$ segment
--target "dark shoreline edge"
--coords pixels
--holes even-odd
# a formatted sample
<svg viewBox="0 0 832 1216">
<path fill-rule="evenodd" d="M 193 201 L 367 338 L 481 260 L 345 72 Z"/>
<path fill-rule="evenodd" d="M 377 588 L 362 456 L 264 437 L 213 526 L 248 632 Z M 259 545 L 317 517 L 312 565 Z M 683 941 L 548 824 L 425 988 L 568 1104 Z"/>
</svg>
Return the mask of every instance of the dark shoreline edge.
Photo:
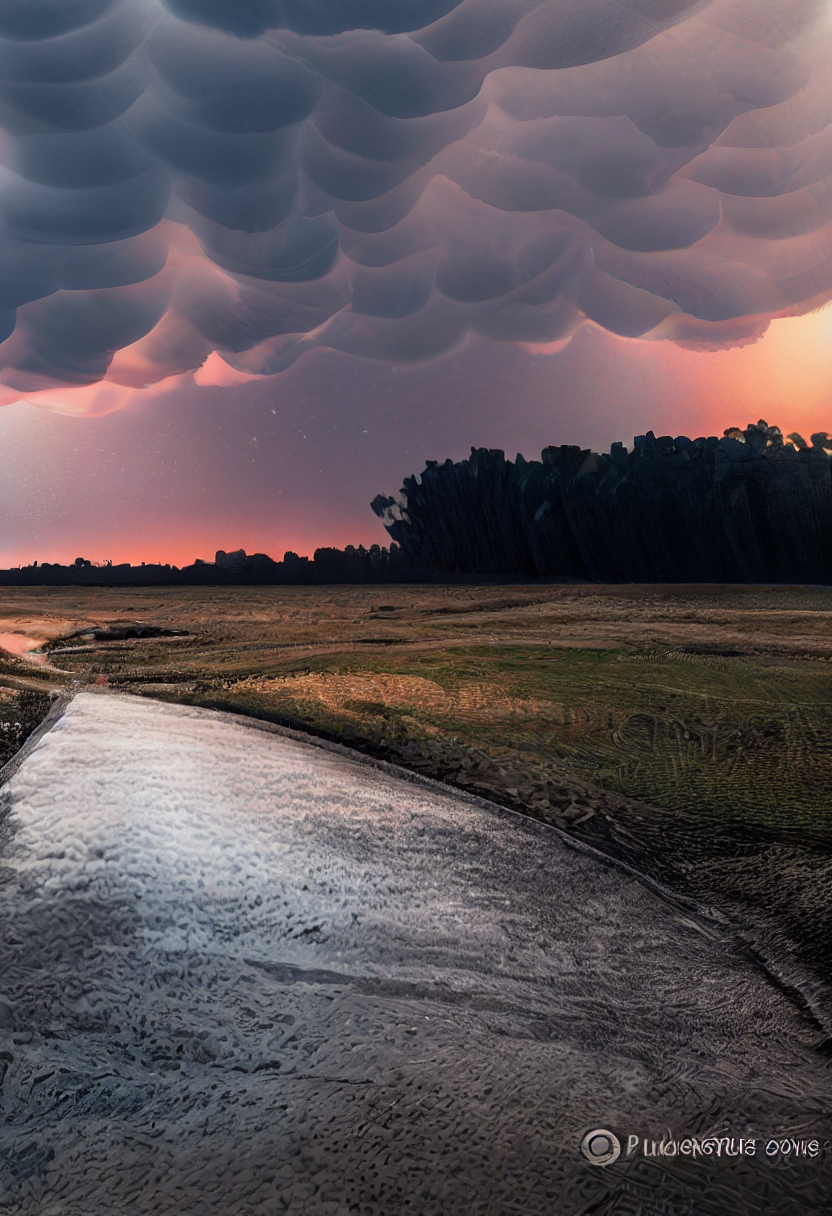
<svg viewBox="0 0 832 1216">
<path fill-rule="evenodd" d="M 54 725 L 63 715 L 67 706 L 78 689 L 73 689 L 72 692 L 62 691 L 56 694 L 53 698 L 51 706 L 42 720 L 30 733 L 23 744 L 18 750 L 0 769 L 0 791 L 4 787 L 35 748 L 40 740 Z"/>
</svg>

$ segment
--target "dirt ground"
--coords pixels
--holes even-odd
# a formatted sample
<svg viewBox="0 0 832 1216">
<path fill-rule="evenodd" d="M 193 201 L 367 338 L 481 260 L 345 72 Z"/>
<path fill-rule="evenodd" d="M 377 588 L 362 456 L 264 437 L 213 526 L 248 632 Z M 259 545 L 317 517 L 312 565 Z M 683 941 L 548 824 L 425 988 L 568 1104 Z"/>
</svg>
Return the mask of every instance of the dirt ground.
<svg viewBox="0 0 832 1216">
<path fill-rule="evenodd" d="M 201 646 L 221 661 L 223 645 L 235 645 L 240 659 L 249 647 L 267 645 L 315 652 L 346 643 L 365 645 L 539 644 L 563 647 L 743 647 L 761 653 L 832 658 L 832 590 L 820 587 L 675 585 L 396 586 L 173 588 L 3 588 L 0 592 L 0 630 L 53 639 L 69 632 L 114 621 L 138 621 L 196 631 Z"/>
</svg>

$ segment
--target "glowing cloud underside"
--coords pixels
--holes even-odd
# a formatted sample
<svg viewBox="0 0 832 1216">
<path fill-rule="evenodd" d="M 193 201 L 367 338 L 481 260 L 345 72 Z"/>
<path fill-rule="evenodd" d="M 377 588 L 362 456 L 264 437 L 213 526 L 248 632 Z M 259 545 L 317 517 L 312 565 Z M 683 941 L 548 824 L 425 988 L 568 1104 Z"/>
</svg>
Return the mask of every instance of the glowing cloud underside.
<svg viewBox="0 0 832 1216">
<path fill-rule="evenodd" d="M 0 337 L 0 403 L 27 397 L 72 413 L 116 409 L 133 390 L 202 368 L 202 383 L 280 372 L 316 345 L 391 362 L 430 359 L 473 334 L 555 350 L 588 320 L 618 335 L 713 349 L 755 341 L 773 318 L 804 313 L 832 298 L 832 103 L 829 4 L 810 0 L 248 0 L 7 0 L 0 13 Z"/>
</svg>

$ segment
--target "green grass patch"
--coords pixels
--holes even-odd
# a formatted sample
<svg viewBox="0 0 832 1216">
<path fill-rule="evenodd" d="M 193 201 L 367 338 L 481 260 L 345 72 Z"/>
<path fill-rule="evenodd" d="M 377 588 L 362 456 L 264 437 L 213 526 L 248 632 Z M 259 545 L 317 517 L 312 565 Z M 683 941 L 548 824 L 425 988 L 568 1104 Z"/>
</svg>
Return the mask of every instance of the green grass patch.
<svg viewBox="0 0 832 1216">
<path fill-rule="evenodd" d="M 665 809 L 736 818 L 774 828 L 829 833 L 828 791 L 832 782 L 832 715 L 826 662 L 672 654 L 665 658 L 642 657 L 622 650 L 565 650 L 535 646 L 481 647 L 365 655 L 338 653 L 283 664 L 283 671 L 414 675 L 430 679 L 452 694 L 471 683 L 494 683 L 515 699 L 535 704 L 495 719 L 456 707 L 448 711 L 385 705 L 379 701 L 346 701 L 336 713 L 317 702 L 291 696 L 288 690 L 277 697 L 247 693 L 243 699 L 261 711 L 277 710 L 295 723 L 335 734 L 346 732 L 377 739 L 439 734 L 502 756 L 516 754 Z"/>
</svg>

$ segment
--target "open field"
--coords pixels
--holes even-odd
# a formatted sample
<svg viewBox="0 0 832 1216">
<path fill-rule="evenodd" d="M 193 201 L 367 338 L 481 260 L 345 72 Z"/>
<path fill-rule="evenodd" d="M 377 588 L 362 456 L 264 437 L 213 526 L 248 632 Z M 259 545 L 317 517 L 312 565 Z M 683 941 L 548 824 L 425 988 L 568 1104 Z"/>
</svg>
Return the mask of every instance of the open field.
<svg viewBox="0 0 832 1216">
<path fill-rule="evenodd" d="M 757 823 L 824 829 L 832 753 L 829 674 L 832 657 L 832 594 L 818 589 L 513 587 L 509 588 L 399 587 L 379 592 L 377 588 L 279 588 L 6 591 L 0 601 L 0 631 L 48 646 L 50 662 L 66 674 L 36 668 L 25 657 L 5 662 L 7 683 L 50 684 L 106 677 L 109 682 L 177 699 L 210 700 L 249 712 L 280 715 L 295 724 L 379 743 L 444 739 L 498 753 L 512 752 L 659 806 L 737 814 Z M 129 633 L 143 626 L 189 632 L 182 636 L 94 638 L 92 632 Z"/>
<path fill-rule="evenodd" d="M 538 586 L 296 587 L 292 588 L 8 589 L 0 599 L 0 631 L 43 644 L 48 660 L 9 654 L 0 671 L 6 690 L 48 690 L 94 680 L 155 697 L 241 712 L 323 734 L 555 823 L 682 893 L 720 907 L 742 924 L 750 944 L 815 1004 L 805 972 L 821 976 L 825 965 L 823 917 L 828 901 L 830 824 L 828 793 L 832 776 L 832 593 L 822 588 L 776 587 Z"/>
</svg>

